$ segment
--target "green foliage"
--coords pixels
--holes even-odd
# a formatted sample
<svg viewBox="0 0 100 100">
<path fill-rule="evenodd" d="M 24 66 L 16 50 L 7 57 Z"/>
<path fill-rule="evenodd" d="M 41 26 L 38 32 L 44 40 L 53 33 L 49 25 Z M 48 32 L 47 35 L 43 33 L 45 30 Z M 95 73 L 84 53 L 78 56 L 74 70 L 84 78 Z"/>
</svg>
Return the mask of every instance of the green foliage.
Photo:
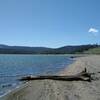
<svg viewBox="0 0 100 100">
<path fill-rule="evenodd" d="M 86 51 L 84 51 L 84 53 L 89 54 L 100 54 L 100 47 L 95 48 L 91 49 L 90 49 Z"/>
</svg>

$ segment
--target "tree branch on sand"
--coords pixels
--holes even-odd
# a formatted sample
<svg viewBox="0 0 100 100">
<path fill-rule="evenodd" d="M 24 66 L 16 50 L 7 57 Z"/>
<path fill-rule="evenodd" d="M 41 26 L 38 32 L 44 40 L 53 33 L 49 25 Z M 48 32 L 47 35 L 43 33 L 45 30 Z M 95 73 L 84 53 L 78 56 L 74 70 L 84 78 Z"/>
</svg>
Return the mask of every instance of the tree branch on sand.
<svg viewBox="0 0 100 100">
<path fill-rule="evenodd" d="M 92 80 L 91 73 L 88 73 L 86 68 L 85 67 L 84 71 L 81 72 L 75 75 L 71 75 L 67 76 L 69 75 L 65 76 L 66 75 L 62 76 L 51 75 L 37 76 L 27 76 L 23 77 L 20 79 L 18 80 L 22 81 L 26 81 L 37 80 L 43 80 L 47 79 L 54 80 L 67 81 L 86 81 L 91 82 Z"/>
</svg>

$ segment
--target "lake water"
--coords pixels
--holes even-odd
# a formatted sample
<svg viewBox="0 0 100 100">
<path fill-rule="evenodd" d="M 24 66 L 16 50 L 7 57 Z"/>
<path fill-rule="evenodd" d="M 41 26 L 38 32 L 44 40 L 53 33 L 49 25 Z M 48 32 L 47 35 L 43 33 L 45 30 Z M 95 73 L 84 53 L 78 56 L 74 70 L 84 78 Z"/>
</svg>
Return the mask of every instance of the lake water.
<svg viewBox="0 0 100 100">
<path fill-rule="evenodd" d="M 56 74 L 60 71 L 64 69 L 67 65 L 71 64 L 73 61 L 70 57 L 63 55 L 0 55 L 0 95 L 4 95 L 3 94 L 8 92 L 10 90 L 14 88 L 20 84 L 22 84 L 17 80 L 20 78 L 25 75 L 31 75 L 29 74 L 36 75 L 41 75 L 52 74 Z"/>
</svg>

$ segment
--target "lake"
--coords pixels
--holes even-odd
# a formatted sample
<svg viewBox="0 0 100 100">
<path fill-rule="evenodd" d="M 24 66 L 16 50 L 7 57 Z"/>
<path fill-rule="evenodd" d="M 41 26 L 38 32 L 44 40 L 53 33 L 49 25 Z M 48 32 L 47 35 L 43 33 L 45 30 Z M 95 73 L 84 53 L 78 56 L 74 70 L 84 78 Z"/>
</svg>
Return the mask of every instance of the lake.
<svg viewBox="0 0 100 100">
<path fill-rule="evenodd" d="M 21 84 L 21 83 L 17 80 L 23 76 L 32 74 L 33 75 L 43 75 L 52 74 L 56 75 L 58 72 L 62 70 L 67 66 L 73 62 L 73 61 L 69 56 L 65 55 L 2 55 L 4 54 L 0 55 L 0 95 L 2 95 L 6 93 L 10 90 Z"/>
</svg>

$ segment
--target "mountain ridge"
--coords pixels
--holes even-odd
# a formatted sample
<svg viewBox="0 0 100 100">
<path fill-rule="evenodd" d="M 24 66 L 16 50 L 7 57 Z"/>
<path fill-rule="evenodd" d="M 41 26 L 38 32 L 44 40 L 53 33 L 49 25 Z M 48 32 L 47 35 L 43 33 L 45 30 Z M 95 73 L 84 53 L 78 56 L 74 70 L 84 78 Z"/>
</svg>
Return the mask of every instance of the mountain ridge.
<svg viewBox="0 0 100 100">
<path fill-rule="evenodd" d="M 70 46 L 72 45 L 68 46 L 65 46 L 57 48 L 53 48 L 41 47 L 37 47 L 23 46 L 11 46 L 3 44 L 0 44 L 0 54 L 68 54 L 77 53 L 81 53 L 92 48 L 100 47 L 100 46 L 96 44 L 91 44 L 93 45 L 90 44 L 86 45 L 82 45 Z"/>
</svg>

